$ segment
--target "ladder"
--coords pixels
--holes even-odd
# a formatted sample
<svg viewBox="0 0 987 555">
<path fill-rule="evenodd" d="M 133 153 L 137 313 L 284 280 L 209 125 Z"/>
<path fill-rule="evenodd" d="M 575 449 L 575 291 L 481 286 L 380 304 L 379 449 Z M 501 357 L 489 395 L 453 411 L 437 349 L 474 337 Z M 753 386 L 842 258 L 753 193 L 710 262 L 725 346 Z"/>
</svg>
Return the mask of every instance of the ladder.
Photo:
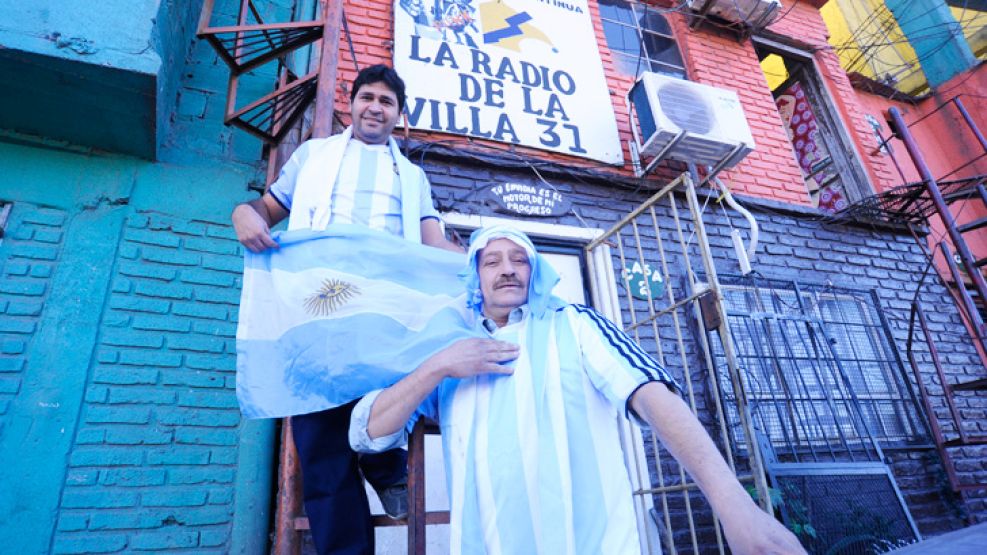
<svg viewBox="0 0 987 555">
<path fill-rule="evenodd" d="M 984 488 L 987 484 L 986 480 L 961 481 L 956 469 L 957 448 L 987 444 L 987 432 L 970 432 L 969 413 L 965 416 L 957 402 L 960 397 L 987 391 L 987 327 L 975 300 L 966 284 L 968 279 L 982 306 L 987 307 L 987 287 L 982 268 L 987 265 L 987 253 L 973 253 L 967 238 L 987 228 L 987 217 L 980 217 L 959 225 L 951 207 L 963 201 L 987 214 L 987 176 L 978 176 L 963 180 L 959 187 L 952 183 L 945 194 L 931 173 L 914 138 L 897 109 L 892 107 L 889 111 L 893 133 L 902 140 L 922 179 L 925 190 L 934 208 L 933 212 L 942 222 L 949 239 L 933 246 L 944 255 L 949 271 L 949 279 L 945 279 L 967 325 L 983 366 L 981 375 L 951 382 L 943 369 L 934 338 L 930 331 L 924 311 L 917 302 L 913 304 L 913 310 L 930 350 L 933 365 L 943 390 L 943 396 L 948 409 L 951 432 L 948 439 L 943 424 L 934 412 L 928 391 L 911 348 L 911 335 L 907 351 L 926 411 L 929 415 L 932 434 L 941 457 L 952 489 L 962 494 L 967 491 Z M 953 103 L 985 152 L 973 160 L 987 155 L 987 142 L 958 97 L 948 101 Z M 966 279 L 960 269 L 961 265 L 965 271 Z"/>
</svg>

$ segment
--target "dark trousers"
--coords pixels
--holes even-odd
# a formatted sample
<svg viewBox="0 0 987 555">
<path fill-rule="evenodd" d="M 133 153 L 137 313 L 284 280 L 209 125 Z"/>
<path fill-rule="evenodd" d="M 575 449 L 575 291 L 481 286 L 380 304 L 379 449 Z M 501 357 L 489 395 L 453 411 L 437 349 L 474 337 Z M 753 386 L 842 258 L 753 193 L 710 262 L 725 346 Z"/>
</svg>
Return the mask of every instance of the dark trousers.
<svg viewBox="0 0 987 555">
<path fill-rule="evenodd" d="M 346 405 L 320 412 L 292 417 L 292 428 L 303 476 L 304 503 L 316 549 L 320 555 L 372 555 L 374 551 L 374 533 L 368 502 L 360 473 L 377 489 L 404 482 L 407 474 L 407 453 L 402 449 L 394 449 L 383 453 L 358 455 L 349 447 L 348 432 L 351 413 L 356 401 Z"/>
</svg>

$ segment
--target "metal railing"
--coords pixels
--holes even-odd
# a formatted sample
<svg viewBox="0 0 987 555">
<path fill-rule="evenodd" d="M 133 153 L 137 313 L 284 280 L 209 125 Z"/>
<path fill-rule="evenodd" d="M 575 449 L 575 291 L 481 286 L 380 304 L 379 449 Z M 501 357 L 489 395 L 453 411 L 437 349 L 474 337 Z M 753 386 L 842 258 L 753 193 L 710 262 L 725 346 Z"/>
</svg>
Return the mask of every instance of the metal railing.
<svg viewBox="0 0 987 555">
<path fill-rule="evenodd" d="M 685 173 L 662 189 L 585 248 L 590 261 L 610 252 L 620 267 L 610 279 L 612 289 L 623 289 L 618 306 L 610 307 L 612 314 L 636 342 L 654 357 L 680 382 L 686 402 L 703 423 L 741 481 L 750 485 L 765 511 L 772 512 L 765 475 L 751 425 L 743 381 L 736 362 L 719 284 L 693 180 Z M 658 508 L 651 511 L 665 553 L 725 553 L 726 547 L 720 527 L 698 487 L 654 437 L 645 431 L 645 448 L 633 461 L 641 475 L 635 477 L 638 488 L 634 495 L 638 508 Z M 725 409 L 721 406 L 717 380 L 708 373 L 713 364 L 704 333 L 694 333 L 696 326 L 715 331 L 723 342 L 728 370 L 735 391 L 741 392 L 732 408 L 739 415 L 746 454 L 740 457 L 731 442 Z M 655 291 L 649 286 L 636 298 L 631 292 L 631 270 L 635 264 L 645 273 L 650 270 L 659 274 L 663 290 Z M 661 553 L 663 548 L 648 541 L 648 553 Z"/>
</svg>

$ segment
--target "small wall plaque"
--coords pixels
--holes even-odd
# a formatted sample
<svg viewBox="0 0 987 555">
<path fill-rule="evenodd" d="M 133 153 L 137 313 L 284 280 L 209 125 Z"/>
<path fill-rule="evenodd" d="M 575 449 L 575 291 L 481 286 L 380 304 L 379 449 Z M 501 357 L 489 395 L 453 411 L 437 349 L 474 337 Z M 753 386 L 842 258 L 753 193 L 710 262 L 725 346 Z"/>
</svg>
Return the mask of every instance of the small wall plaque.
<svg viewBox="0 0 987 555">
<path fill-rule="evenodd" d="M 546 185 L 538 184 L 505 183 L 487 187 L 484 191 L 485 196 L 496 205 L 498 212 L 540 217 L 560 216 L 569 212 L 572 204 L 561 193 Z"/>
</svg>

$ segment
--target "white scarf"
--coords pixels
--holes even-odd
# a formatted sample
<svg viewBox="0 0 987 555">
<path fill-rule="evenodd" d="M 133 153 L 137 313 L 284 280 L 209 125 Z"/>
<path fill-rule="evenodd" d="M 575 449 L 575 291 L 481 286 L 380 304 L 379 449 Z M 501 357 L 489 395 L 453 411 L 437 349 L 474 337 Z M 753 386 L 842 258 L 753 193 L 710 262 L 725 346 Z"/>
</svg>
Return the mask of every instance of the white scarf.
<svg viewBox="0 0 987 555">
<path fill-rule="evenodd" d="M 347 145 L 352 136 L 352 127 L 348 127 L 343 133 L 328 138 L 311 140 L 304 145 L 306 158 L 298 161 L 301 166 L 297 176 L 289 219 L 289 229 L 305 229 L 324 230 L 328 224 L 332 213 L 332 194 Z M 394 138 L 390 137 L 388 141 L 390 152 L 394 160 L 400 182 L 403 234 L 405 239 L 421 243 L 420 224 L 421 209 L 420 190 L 426 184 L 424 172 L 401 154 Z"/>
</svg>

